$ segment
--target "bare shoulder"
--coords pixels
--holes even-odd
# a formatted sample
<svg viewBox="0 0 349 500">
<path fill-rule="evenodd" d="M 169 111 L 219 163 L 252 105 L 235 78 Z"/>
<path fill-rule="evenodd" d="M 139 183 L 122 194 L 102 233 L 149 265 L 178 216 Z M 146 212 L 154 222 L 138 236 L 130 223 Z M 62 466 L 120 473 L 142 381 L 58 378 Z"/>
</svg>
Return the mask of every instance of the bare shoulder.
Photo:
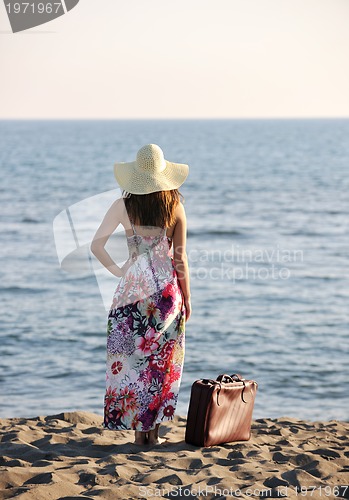
<svg viewBox="0 0 349 500">
<path fill-rule="evenodd" d="M 130 229 L 130 222 L 125 203 L 124 198 L 119 198 L 113 203 L 115 212 L 114 211 L 115 216 L 121 223 L 124 227 L 126 229 Z"/>
<path fill-rule="evenodd" d="M 180 201 L 177 206 L 175 212 L 177 220 L 179 219 L 181 220 L 185 219 L 186 215 L 184 206 L 182 202 Z"/>
<path fill-rule="evenodd" d="M 120 217 L 125 213 L 126 209 L 125 204 L 123 198 L 118 198 L 111 205 L 109 210 L 114 214 L 119 216 Z"/>
<path fill-rule="evenodd" d="M 125 214 L 127 214 L 126 209 L 123 198 L 118 198 L 111 204 L 105 216 L 106 220 L 110 221 L 112 224 L 121 222 L 124 226 L 124 223 L 126 216 Z"/>
</svg>

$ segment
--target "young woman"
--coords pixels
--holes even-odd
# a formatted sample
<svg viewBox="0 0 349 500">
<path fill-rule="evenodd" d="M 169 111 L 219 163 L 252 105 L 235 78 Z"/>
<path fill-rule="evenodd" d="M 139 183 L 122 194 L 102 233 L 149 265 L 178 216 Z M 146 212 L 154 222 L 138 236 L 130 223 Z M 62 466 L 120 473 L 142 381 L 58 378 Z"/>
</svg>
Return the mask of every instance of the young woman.
<svg viewBox="0 0 349 500">
<path fill-rule="evenodd" d="M 104 427 L 113 430 L 135 430 L 135 444 L 159 444 L 159 427 L 161 422 L 172 420 L 176 407 L 183 369 L 185 346 L 185 324 L 191 313 L 189 273 L 186 249 L 186 216 L 178 189 L 189 173 L 189 165 L 167 162 L 159 145 L 147 144 L 138 151 L 136 161 L 114 164 L 114 174 L 123 192 L 123 197 L 115 201 L 106 214 L 92 241 L 91 251 L 110 272 L 121 279 L 116 288 L 108 316 L 106 389 L 104 409 Z M 124 228 L 130 257 L 121 268 L 114 262 L 104 247 L 108 239 L 120 223 Z"/>
</svg>

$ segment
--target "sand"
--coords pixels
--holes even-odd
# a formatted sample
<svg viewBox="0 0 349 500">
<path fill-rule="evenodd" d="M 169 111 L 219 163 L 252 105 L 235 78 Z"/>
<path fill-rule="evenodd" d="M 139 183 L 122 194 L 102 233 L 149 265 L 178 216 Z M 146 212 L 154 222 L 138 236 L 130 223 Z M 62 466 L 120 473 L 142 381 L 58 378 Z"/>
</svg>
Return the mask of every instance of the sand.
<svg viewBox="0 0 349 500">
<path fill-rule="evenodd" d="M 349 498 L 349 489 L 342 488 L 338 497 L 338 486 L 349 484 L 349 423 L 336 421 L 322 422 L 309 422 L 286 417 L 275 419 L 259 419 L 253 421 L 251 440 L 246 442 L 238 442 L 212 447 L 198 447 L 184 443 L 186 417 L 176 416 L 172 422 L 161 424 L 160 435 L 164 441 L 158 445 L 142 447 L 132 444 L 134 433 L 130 431 L 109 431 L 101 428 L 102 417 L 84 411 L 33 418 L 1 419 L 0 470 L 0 499 L 10 498 L 40 500 L 101 498 L 106 499 L 173 498 L 273 498 L 277 497 L 322 499 Z"/>
</svg>

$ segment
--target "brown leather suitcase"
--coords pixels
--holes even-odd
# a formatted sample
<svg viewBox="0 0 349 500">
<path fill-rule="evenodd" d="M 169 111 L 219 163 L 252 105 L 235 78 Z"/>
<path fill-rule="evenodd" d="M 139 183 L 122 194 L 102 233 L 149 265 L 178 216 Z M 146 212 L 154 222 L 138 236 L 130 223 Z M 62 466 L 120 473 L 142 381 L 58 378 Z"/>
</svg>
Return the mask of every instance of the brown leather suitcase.
<svg viewBox="0 0 349 500">
<path fill-rule="evenodd" d="M 243 379 L 239 374 L 228 375 L 224 374 L 218 376 L 217 380 L 201 379 L 194 382 L 192 386 L 186 426 L 185 439 L 187 443 L 205 447 L 220 444 L 237 441 L 246 441 L 250 439 L 251 433 L 252 414 L 258 385 L 256 381 Z"/>
</svg>

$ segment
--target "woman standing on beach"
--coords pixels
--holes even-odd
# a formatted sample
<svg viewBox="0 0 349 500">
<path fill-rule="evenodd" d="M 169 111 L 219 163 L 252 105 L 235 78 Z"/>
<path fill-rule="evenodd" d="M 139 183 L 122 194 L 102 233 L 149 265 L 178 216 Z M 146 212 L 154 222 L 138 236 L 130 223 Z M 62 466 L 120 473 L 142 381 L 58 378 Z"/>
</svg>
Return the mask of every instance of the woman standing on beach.
<svg viewBox="0 0 349 500">
<path fill-rule="evenodd" d="M 158 435 L 160 423 L 173 419 L 182 375 L 185 347 L 185 323 L 191 315 L 189 273 L 186 250 L 186 217 L 178 188 L 185 180 L 189 171 L 189 165 L 167 162 L 159 145 L 147 144 L 138 151 L 136 161 L 127 163 L 115 163 L 114 174 L 123 192 L 123 197 L 115 201 L 106 214 L 92 241 L 91 251 L 110 272 L 121 279 L 116 288 L 108 316 L 106 389 L 104 409 L 104 427 L 113 430 L 135 430 L 135 444 L 155 444 L 159 442 Z M 104 248 L 108 239 L 121 222 L 124 228 L 130 257 L 120 269 Z"/>
</svg>

